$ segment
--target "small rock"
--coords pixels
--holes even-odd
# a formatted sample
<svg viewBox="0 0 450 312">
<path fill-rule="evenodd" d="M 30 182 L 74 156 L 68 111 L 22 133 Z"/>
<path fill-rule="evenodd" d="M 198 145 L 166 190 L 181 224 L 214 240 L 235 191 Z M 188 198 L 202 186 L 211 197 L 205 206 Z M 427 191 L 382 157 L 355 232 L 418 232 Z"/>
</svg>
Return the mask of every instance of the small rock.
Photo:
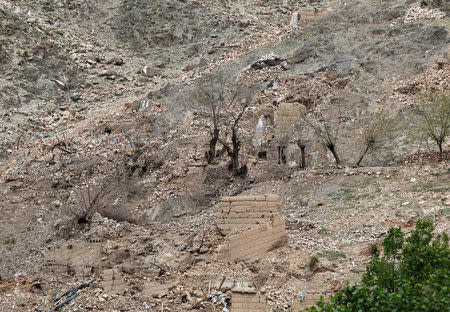
<svg viewBox="0 0 450 312">
<path fill-rule="evenodd" d="M 165 63 L 162 61 L 157 61 L 154 65 L 155 67 L 163 69 L 161 68 L 165 68 Z"/>
<path fill-rule="evenodd" d="M 244 28 L 248 27 L 250 25 L 250 21 L 246 19 L 244 20 L 240 20 L 239 23 L 239 27 Z"/>
<path fill-rule="evenodd" d="M 187 302 L 191 301 L 191 297 L 188 291 L 184 291 L 181 298 L 182 302 L 186 303 Z"/>
<path fill-rule="evenodd" d="M 201 291 L 195 290 L 194 289 L 193 294 L 194 296 L 198 298 L 202 298 L 203 297 L 203 293 Z"/>
<path fill-rule="evenodd" d="M 183 68 L 183 71 L 188 72 L 196 68 L 197 66 L 196 64 L 192 63 L 191 63 L 187 65 Z"/>
<path fill-rule="evenodd" d="M 145 65 L 140 72 L 145 76 L 151 77 L 157 75 L 159 73 L 159 69 L 151 65 Z"/>
<path fill-rule="evenodd" d="M 123 59 L 119 58 L 120 59 L 115 59 L 113 63 L 114 65 L 119 66 L 123 65 L 124 63 Z"/>
<path fill-rule="evenodd" d="M 70 99 L 73 101 L 78 101 L 80 99 L 81 95 L 82 94 L 76 93 L 74 93 L 70 95 Z"/>
<path fill-rule="evenodd" d="M 98 75 L 101 77 L 110 77 L 117 76 L 117 73 L 115 71 L 111 70 L 103 70 L 101 71 L 100 71 Z"/>
<path fill-rule="evenodd" d="M 281 63 L 281 68 L 284 70 L 289 70 L 293 67 L 290 65 L 289 65 L 287 61 L 285 61 Z"/>
<path fill-rule="evenodd" d="M 251 69 L 257 69 L 255 70 L 263 69 L 263 68 L 276 66 L 280 64 L 285 61 L 285 60 L 276 55 L 272 53 L 264 56 L 252 64 L 250 66 Z"/>
<path fill-rule="evenodd" d="M 294 12 L 291 18 L 290 23 L 289 25 L 294 26 L 292 25 L 297 25 L 298 23 L 298 16 L 299 18 L 298 12 Z"/>
<path fill-rule="evenodd" d="M 111 64 L 115 64 L 113 65 L 120 66 L 124 64 L 124 63 L 123 59 L 118 57 L 115 57 L 111 59 L 106 63 Z"/>
</svg>

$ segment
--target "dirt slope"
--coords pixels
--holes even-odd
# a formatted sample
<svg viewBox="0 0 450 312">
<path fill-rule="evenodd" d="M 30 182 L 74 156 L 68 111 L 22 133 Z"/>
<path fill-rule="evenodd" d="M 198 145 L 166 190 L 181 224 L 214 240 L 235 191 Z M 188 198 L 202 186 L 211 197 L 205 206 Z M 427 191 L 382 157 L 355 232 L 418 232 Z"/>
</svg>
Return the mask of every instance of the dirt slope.
<svg viewBox="0 0 450 312">
<path fill-rule="evenodd" d="M 257 292 L 267 299 L 267 309 L 291 309 L 299 292 L 328 295 L 341 287 L 345 280 L 358 281 L 370 256 L 370 244 L 380 241 L 391 225 L 411 229 L 419 217 L 434 220 L 438 231 L 449 231 L 450 182 L 449 153 L 439 163 L 432 142 L 426 144 L 415 134 L 413 109 L 425 90 L 450 91 L 449 35 L 450 23 L 446 2 L 430 1 L 426 5 L 407 1 L 327 1 L 319 2 L 236 0 L 136 1 L 121 0 L 19 1 L 0 0 L 0 239 L 0 311 L 24 311 L 49 310 L 53 297 L 93 278 L 97 279 L 64 309 L 75 311 L 220 311 L 224 307 L 210 297 L 225 277 L 221 291 L 229 299 L 236 284 Z M 258 260 L 228 261 L 220 250 L 229 238 L 218 230 L 221 196 L 279 194 L 288 238 L 287 245 L 272 250 Z M 204 158 L 210 139 L 211 121 L 192 96 L 203 76 L 225 72 L 226 83 L 251 84 L 254 93 L 238 129 L 241 141 L 240 160 L 246 167 L 246 175 L 235 176 L 227 168 L 229 159 L 224 154 L 211 165 Z M 340 129 L 337 146 L 342 165 L 334 166 L 332 156 L 298 118 L 283 123 L 279 116 L 285 106 L 317 119 L 324 118 Z M 362 128 L 381 109 L 395 121 L 382 149 L 367 156 L 359 168 L 352 167 L 361 152 Z M 298 149 L 285 164 L 278 164 L 277 147 L 294 146 L 299 138 L 307 142 L 307 170 L 300 170 Z M 255 127 L 264 116 L 262 144 L 255 144 Z M 226 119 L 236 113 L 232 108 L 223 109 Z M 290 24 L 293 14 L 298 12 L 299 20 Z"/>
</svg>

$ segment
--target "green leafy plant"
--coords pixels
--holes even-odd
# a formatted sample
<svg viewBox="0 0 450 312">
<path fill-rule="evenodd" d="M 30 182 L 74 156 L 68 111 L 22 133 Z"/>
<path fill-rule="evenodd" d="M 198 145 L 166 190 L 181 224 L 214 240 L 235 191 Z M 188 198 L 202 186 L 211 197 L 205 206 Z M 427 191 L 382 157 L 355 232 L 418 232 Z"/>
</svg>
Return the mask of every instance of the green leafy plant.
<svg viewBox="0 0 450 312">
<path fill-rule="evenodd" d="M 332 233 L 332 231 L 326 228 L 322 227 L 318 230 L 318 234 L 323 235 L 331 235 Z"/>
<path fill-rule="evenodd" d="M 341 258 L 346 258 L 346 254 L 340 251 L 327 250 L 317 254 L 320 257 L 325 258 L 330 261 L 335 261 Z"/>
<path fill-rule="evenodd" d="M 382 243 L 383 249 L 382 253 L 374 244 L 372 248 L 373 258 L 367 267 L 367 271 L 363 276 L 362 285 L 347 285 L 327 302 L 322 299 L 316 305 L 307 311 L 320 311 L 333 312 L 368 311 L 381 312 L 386 311 L 418 311 L 437 311 L 447 311 L 450 304 L 450 252 L 447 233 L 435 235 L 432 221 L 419 220 L 408 238 L 400 228 L 391 228 Z"/>
<path fill-rule="evenodd" d="M 308 266 L 311 270 L 319 261 L 319 258 L 315 255 L 314 255 L 310 257 L 308 262 Z"/>
<path fill-rule="evenodd" d="M 4 239 L 3 243 L 5 246 L 7 250 L 11 250 L 14 246 L 16 243 L 16 238 L 12 235 L 9 236 L 5 238 Z"/>
<path fill-rule="evenodd" d="M 46 5 L 45 4 L 42 8 L 44 11 L 49 12 L 53 12 L 55 9 L 53 7 Z"/>
</svg>

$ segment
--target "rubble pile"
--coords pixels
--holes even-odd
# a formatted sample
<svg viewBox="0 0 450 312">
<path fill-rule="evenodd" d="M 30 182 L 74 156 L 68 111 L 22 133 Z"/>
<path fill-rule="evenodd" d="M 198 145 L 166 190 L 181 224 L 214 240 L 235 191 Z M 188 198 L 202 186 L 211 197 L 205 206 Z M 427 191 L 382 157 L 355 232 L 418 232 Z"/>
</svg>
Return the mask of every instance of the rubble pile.
<svg viewBox="0 0 450 312">
<path fill-rule="evenodd" d="M 422 93 L 426 91 L 439 90 L 446 90 L 450 89 L 450 61 L 443 59 L 433 62 L 432 66 L 423 73 L 413 78 L 404 81 L 400 81 L 398 85 L 395 89 L 396 93 L 404 95 L 411 96 Z"/>
<path fill-rule="evenodd" d="M 339 289 L 347 279 L 357 280 L 370 256 L 370 246 L 386 234 L 386 228 L 398 224 L 411 229 L 418 210 L 412 201 L 417 186 L 432 173 L 444 172 L 445 166 L 428 166 L 422 169 L 366 168 L 356 169 L 310 170 L 299 172 L 285 182 L 257 184 L 251 194 L 261 194 L 268 190 L 275 190 L 282 196 L 281 210 L 286 219 L 288 245 L 270 251 L 254 260 L 230 261 L 223 257 L 220 247 L 226 243 L 228 238 L 222 236 L 217 228 L 222 209 L 218 205 L 197 215 L 166 223 L 157 223 L 143 227 L 124 222 L 118 222 L 95 214 L 85 231 L 67 240 L 56 239 L 34 255 L 27 268 L 19 273 L 26 279 L 17 277 L 3 284 L 6 302 L 17 302 L 18 297 L 5 295 L 16 289 L 26 307 L 45 308 L 54 296 L 94 277 L 98 279 L 67 307 L 81 311 L 94 307 L 109 310 L 130 309 L 140 311 L 164 308 L 171 311 L 217 308 L 217 312 L 223 308 L 219 296 L 214 304 L 209 295 L 224 294 L 229 298 L 227 307 L 233 309 L 233 299 L 245 294 L 260 294 L 270 308 L 286 308 L 311 303 L 299 301 L 299 295 L 305 294 L 307 299 L 329 294 Z M 432 202 L 420 205 L 420 215 L 437 217 L 440 230 L 446 227 L 444 208 Z M 346 199 L 348 187 L 357 187 L 364 196 L 359 199 Z M 44 292 L 27 293 L 20 290 L 35 285 L 38 280 Z M 431 193 L 438 201 L 446 196 L 445 191 L 437 189 Z M 344 172 L 348 178 L 344 184 L 338 187 Z M 316 254 L 319 263 L 310 264 L 310 258 Z M 381 200 L 385 209 L 374 209 Z M 398 198 L 398 188 L 407 190 Z M 384 194 L 374 200 L 371 194 Z M 246 191 L 246 198 L 256 198 Z M 350 205 L 359 205 L 355 211 Z M 325 176 L 328 186 L 323 185 Z M 343 216 L 342 210 L 349 212 Z"/>
<path fill-rule="evenodd" d="M 445 17 L 446 13 L 438 9 L 433 9 L 416 6 L 418 7 L 413 7 L 407 10 L 404 17 L 403 18 L 404 23 L 411 23 L 416 22 L 422 20 L 426 20 L 441 19 Z"/>
</svg>

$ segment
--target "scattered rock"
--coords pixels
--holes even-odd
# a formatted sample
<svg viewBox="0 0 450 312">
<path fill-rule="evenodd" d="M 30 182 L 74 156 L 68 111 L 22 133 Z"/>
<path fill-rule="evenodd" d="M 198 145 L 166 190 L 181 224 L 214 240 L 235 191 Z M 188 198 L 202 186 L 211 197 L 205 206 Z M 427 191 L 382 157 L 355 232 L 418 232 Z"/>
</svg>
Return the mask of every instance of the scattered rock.
<svg viewBox="0 0 450 312">
<path fill-rule="evenodd" d="M 298 12 L 294 12 L 291 18 L 289 25 L 294 26 L 292 25 L 297 25 L 298 23 Z"/>
<path fill-rule="evenodd" d="M 78 101 L 80 99 L 81 95 L 80 93 L 74 93 L 70 95 L 70 99 L 73 101 Z"/>
<path fill-rule="evenodd" d="M 404 23 L 411 23 L 427 19 L 440 19 L 445 18 L 446 14 L 438 9 L 433 9 L 418 7 L 413 7 L 409 9 L 408 9 L 404 16 L 403 21 L 404 19 Z"/>
<path fill-rule="evenodd" d="M 284 59 L 280 57 L 273 54 L 269 54 L 269 55 L 264 56 L 252 64 L 250 66 L 251 69 L 257 69 L 255 70 L 263 69 L 263 68 L 276 66 L 285 61 Z"/>
<path fill-rule="evenodd" d="M 111 59 L 106 63 L 108 64 L 112 64 L 118 66 L 120 66 L 124 64 L 124 63 L 123 59 L 118 57 L 115 57 Z"/>
<path fill-rule="evenodd" d="M 117 76 L 117 72 L 116 72 L 112 70 L 105 69 L 105 70 L 100 71 L 98 74 L 98 76 L 103 77 L 113 77 Z"/>
<path fill-rule="evenodd" d="M 158 74 L 160 71 L 159 69 L 152 65 L 145 65 L 140 71 L 141 74 L 148 77 L 152 77 Z"/>
</svg>

